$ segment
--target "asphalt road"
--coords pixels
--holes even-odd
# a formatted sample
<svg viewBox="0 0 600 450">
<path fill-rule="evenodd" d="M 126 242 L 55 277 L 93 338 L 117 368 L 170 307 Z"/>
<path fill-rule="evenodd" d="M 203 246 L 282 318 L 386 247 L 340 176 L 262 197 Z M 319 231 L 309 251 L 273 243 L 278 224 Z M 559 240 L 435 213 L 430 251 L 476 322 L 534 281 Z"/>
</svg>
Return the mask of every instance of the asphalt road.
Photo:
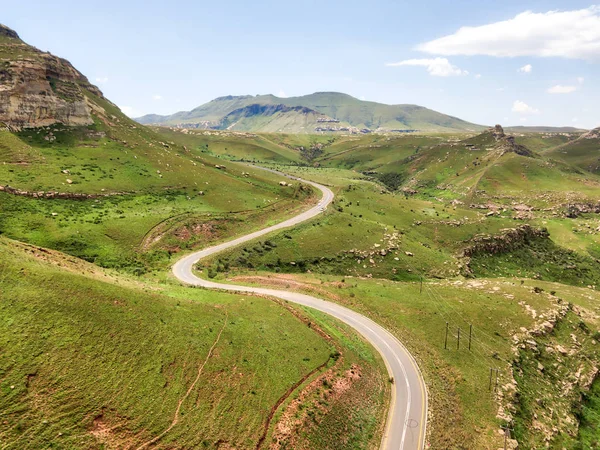
<svg viewBox="0 0 600 450">
<path fill-rule="evenodd" d="M 381 450 L 419 450 L 424 449 L 427 414 L 427 390 L 419 369 L 414 359 L 403 345 L 387 330 L 368 318 L 340 305 L 304 294 L 266 288 L 242 286 L 218 283 L 202 279 L 193 274 L 193 267 L 199 260 L 280 229 L 291 227 L 316 216 L 323 212 L 334 198 L 333 192 L 325 186 L 276 172 L 280 175 L 312 185 L 324 194 L 318 205 L 286 221 L 222 244 L 207 248 L 184 257 L 173 266 L 173 274 L 183 283 L 208 288 L 242 292 L 252 292 L 275 297 L 312 308 L 328 314 L 351 326 L 369 341 L 381 355 L 393 380 L 391 386 L 392 396 L 385 430 L 381 445 Z"/>
</svg>

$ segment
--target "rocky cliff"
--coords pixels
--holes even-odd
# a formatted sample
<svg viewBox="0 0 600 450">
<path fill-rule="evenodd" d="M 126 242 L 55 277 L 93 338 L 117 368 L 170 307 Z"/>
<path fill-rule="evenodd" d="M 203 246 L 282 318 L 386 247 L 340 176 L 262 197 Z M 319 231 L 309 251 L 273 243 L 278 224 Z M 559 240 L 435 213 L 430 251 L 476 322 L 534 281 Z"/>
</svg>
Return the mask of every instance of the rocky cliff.
<svg viewBox="0 0 600 450">
<path fill-rule="evenodd" d="M 526 147 L 522 145 L 516 144 L 514 136 L 507 136 L 504 131 L 503 127 L 501 125 L 497 125 L 489 130 L 488 130 L 494 138 L 497 144 L 496 146 L 502 150 L 502 154 L 511 152 L 523 156 L 529 157 L 533 157 L 534 153 Z"/>
<path fill-rule="evenodd" d="M 93 123 L 91 113 L 92 105 L 85 91 L 103 98 L 102 92 L 92 84 L 66 60 L 41 51 L 23 42 L 15 31 L 0 24 L 0 122 L 12 129 L 17 129 L 44 126 L 59 123 L 70 126 L 77 125 L 88 125 Z"/>
</svg>

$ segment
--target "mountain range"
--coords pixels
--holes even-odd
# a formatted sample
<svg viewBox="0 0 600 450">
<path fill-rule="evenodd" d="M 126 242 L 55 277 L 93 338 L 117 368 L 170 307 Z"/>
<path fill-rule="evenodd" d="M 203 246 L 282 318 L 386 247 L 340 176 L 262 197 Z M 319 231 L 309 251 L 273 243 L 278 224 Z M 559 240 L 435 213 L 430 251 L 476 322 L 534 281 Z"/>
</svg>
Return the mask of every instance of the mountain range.
<svg viewBox="0 0 600 450">
<path fill-rule="evenodd" d="M 259 95 L 229 96 L 219 97 L 190 111 L 184 111 L 165 116 L 151 114 L 135 119 L 142 124 L 168 125 L 192 128 L 205 128 L 241 131 L 297 133 L 332 132 L 348 132 L 395 131 L 408 132 L 413 131 L 446 132 L 466 131 L 471 132 L 482 131 L 487 127 L 467 122 L 455 117 L 443 114 L 421 106 L 405 104 L 401 105 L 391 105 L 361 100 L 346 94 L 335 92 L 319 92 L 308 95 L 296 97 L 283 98 L 272 95 Z"/>
</svg>

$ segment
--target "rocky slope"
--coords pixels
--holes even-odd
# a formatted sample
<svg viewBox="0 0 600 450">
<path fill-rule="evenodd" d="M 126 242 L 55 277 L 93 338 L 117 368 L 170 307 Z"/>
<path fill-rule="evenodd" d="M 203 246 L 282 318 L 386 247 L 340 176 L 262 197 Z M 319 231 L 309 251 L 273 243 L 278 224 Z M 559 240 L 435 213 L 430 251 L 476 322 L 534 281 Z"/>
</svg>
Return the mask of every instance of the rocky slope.
<svg viewBox="0 0 600 450">
<path fill-rule="evenodd" d="M 280 104 L 267 105 L 261 104 L 253 104 L 237 109 L 229 113 L 220 120 L 215 128 L 242 131 L 251 131 L 257 129 L 262 131 L 277 132 L 296 132 L 296 130 L 305 130 L 312 131 L 318 126 L 318 120 L 323 115 L 309 108 L 298 106 L 292 107 Z"/>
<path fill-rule="evenodd" d="M 57 123 L 68 125 L 89 125 L 93 123 L 91 111 L 94 106 L 86 95 L 86 91 L 103 98 L 102 92 L 92 84 L 66 60 L 41 51 L 23 42 L 15 31 L 0 24 L 0 122 L 15 130 L 26 128 L 45 126 Z"/>
</svg>

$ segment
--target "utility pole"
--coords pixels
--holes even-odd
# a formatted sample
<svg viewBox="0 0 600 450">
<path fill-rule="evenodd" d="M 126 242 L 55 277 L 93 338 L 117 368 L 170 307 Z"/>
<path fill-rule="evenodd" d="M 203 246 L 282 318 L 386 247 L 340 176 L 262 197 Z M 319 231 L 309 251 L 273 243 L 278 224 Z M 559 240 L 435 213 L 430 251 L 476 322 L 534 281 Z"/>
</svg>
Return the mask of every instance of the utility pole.
<svg viewBox="0 0 600 450">
<path fill-rule="evenodd" d="M 448 334 L 449 328 L 449 324 L 450 323 L 446 322 L 446 329 L 445 338 L 444 349 L 447 349 Z"/>
<path fill-rule="evenodd" d="M 500 369 L 496 369 L 496 374 L 495 387 L 494 391 L 497 392 L 498 386 L 499 370 Z"/>
<path fill-rule="evenodd" d="M 459 350 L 460 346 L 460 327 L 458 328 L 457 339 L 457 350 Z"/>
<path fill-rule="evenodd" d="M 510 426 L 507 425 L 503 427 L 504 431 L 504 450 L 507 450 L 508 446 L 507 448 L 508 439 L 510 436 L 510 431 L 512 431 L 514 430 L 508 427 Z"/>
<path fill-rule="evenodd" d="M 422 294 L 423 284 L 423 277 L 424 276 L 420 275 L 420 294 Z"/>
<path fill-rule="evenodd" d="M 469 333 L 469 340 L 468 347 L 469 351 L 471 351 L 471 347 L 472 333 L 472 324 L 470 324 Z"/>
</svg>

